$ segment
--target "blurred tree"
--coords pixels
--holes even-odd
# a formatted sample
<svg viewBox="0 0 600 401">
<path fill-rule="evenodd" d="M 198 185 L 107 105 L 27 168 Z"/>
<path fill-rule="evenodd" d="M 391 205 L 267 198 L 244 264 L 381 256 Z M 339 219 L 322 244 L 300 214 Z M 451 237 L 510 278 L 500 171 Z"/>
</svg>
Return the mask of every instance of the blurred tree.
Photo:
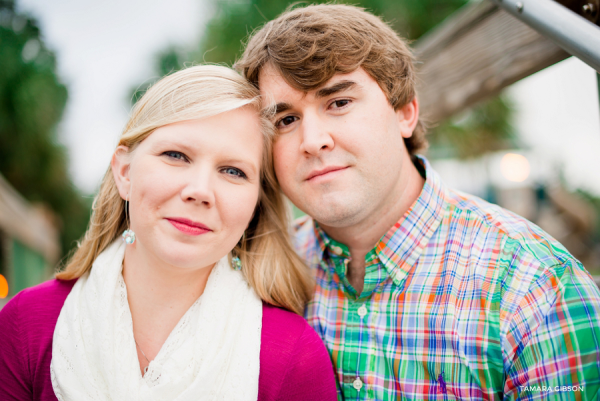
<svg viewBox="0 0 600 401">
<path fill-rule="evenodd" d="M 500 96 L 476 105 L 470 109 L 441 123 L 429 129 L 428 138 L 431 146 L 428 152 L 432 158 L 454 158 L 465 159 L 477 157 L 489 152 L 494 152 L 509 149 L 516 149 L 520 147 L 516 132 L 512 124 L 513 105 L 510 99 L 505 96 Z"/>
<path fill-rule="evenodd" d="M 292 2 L 288 2 L 277 0 L 259 0 L 223 1 L 215 0 L 216 13 L 209 23 L 203 37 L 199 51 L 194 54 L 196 60 L 200 61 L 226 63 L 230 66 L 243 49 L 242 43 L 251 31 L 259 27 L 265 22 L 275 18 L 285 10 Z M 356 1 L 336 1 L 340 4 L 349 4 L 359 6 L 381 17 L 387 22 L 402 36 L 411 40 L 416 39 L 439 23 L 457 9 L 468 2 L 467 0 L 360 0 Z M 313 1 L 308 4 L 331 3 L 328 1 Z M 293 3 L 301 5 L 307 3 Z"/>
<path fill-rule="evenodd" d="M 0 0 L 0 99 L 0 173 L 28 200 L 34 203 L 40 202 L 48 205 L 61 220 L 57 222 L 61 233 L 61 244 L 65 254 L 82 234 L 89 219 L 90 201 L 85 199 L 73 186 L 68 175 L 66 150 L 56 142 L 56 127 L 62 115 L 67 99 L 67 90 L 57 77 L 54 54 L 46 48 L 40 36 L 40 30 L 35 20 L 28 16 L 15 13 L 14 0 Z"/>
</svg>

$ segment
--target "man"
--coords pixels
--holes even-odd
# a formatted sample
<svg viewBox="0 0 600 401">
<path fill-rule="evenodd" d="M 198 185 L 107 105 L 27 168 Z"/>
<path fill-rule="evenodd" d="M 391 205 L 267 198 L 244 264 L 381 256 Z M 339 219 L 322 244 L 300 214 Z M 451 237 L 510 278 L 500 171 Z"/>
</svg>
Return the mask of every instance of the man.
<svg viewBox="0 0 600 401">
<path fill-rule="evenodd" d="M 527 220 L 480 199 L 445 187 L 424 157 L 415 156 L 424 143 L 416 95 L 413 62 L 409 47 L 380 19 L 360 9 L 342 5 L 322 5 L 290 10 L 255 33 L 237 66 L 260 90 L 266 100 L 275 106 L 274 122 L 278 131 L 274 147 L 275 170 L 283 191 L 298 208 L 309 214 L 296 225 L 296 246 L 317 277 L 315 295 L 306 310 L 306 317 L 325 342 L 336 368 L 340 400 L 506 399 L 596 399 L 600 384 L 600 292 L 587 272 L 559 243 Z"/>
</svg>

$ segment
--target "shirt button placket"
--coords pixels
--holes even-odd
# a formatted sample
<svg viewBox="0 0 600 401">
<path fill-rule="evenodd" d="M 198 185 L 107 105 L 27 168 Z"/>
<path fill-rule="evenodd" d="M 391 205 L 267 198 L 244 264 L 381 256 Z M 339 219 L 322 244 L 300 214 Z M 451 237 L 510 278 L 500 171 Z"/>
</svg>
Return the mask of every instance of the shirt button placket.
<svg viewBox="0 0 600 401">
<path fill-rule="evenodd" d="M 368 312 L 367 309 L 366 305 L 364 303 L 358 308 L 357 313 L 361 320 L 366 316 Z M 353 388 L 359 392 L 363 387 L 363 381 L 359 378 L 361 377 L 357 377 L 353 382 Z"/>
</svg>

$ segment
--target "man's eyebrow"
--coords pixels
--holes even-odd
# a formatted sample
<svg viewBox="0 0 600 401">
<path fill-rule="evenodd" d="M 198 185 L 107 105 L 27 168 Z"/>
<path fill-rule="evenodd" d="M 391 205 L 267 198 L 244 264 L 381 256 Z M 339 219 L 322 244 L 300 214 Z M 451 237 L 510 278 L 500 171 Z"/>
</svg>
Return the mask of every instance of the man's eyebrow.
<svg viewBox="0 0 600 401">
<path fill-rule="evenodd" d="M 322 98 L 327 97 L 341 91 L 343 91 L 359 85 L 353 81 L 344 80 L 337 83 L 329 87 L 323 88 L 317 91 L 315 95 L 316 98 Z"/>
<path fill-rule="evenodd" d="M 282 113 L 291 109 L 292 109 L 292 105 L 289 103 L 284 102 L 280 102 L 275 105 L 275 114 L 277 114 Z"/>
<path fill-rule="evenodd" d="M 323 98 L 334 94 L 351 88 L 361 86 L 353 81 L 345 80 L 335 83 L 334 85 L 324 88 L 318 90 L 315 95 L 316 98 Z M 292 104 L 284 102 L 280 102 L 274 106 L 275 114 L 283 113 L 293 108 Z"/>
</svg>

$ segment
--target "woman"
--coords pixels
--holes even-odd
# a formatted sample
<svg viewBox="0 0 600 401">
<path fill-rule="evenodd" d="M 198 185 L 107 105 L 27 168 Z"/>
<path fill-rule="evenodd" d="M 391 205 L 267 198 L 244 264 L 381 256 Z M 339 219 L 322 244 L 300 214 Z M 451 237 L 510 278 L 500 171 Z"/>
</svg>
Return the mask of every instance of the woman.
<svg viewBox="0 0 600 401">
<path fill-rule="evenodd" d="M 291 247 L 286 231 L 286 212 L 272 169 L 271 148 L 274 133 L 268 120 L 260 114 L 258 92 L 234 72 L 224 67 L 197 66 L 173 74 L 156 83 L 137 104 L 121 138 L 96 199 L 90 225 L 84 239 L 62 273 L 56 279 L 19 293 L 0 313 L 0 399 L 5 400 L 298 400 L 332 400 L 336 398 L 332 365 L 322 342 L 300 316 L 273 306 L 284 307 L 299 314 L 310 295 L 310 277 Z"/>
</svg>

